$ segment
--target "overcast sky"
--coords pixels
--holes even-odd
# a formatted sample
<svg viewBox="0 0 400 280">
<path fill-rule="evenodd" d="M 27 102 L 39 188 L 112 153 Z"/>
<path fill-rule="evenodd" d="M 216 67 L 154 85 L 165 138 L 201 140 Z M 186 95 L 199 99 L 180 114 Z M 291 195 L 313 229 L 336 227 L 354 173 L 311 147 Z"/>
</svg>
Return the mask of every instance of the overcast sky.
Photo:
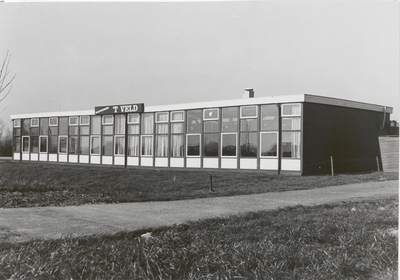
<svg viewBox="0 0 400 280">
<path fill-rule="evenodd" d="M 306 93 L 347 99 L 395 107 L 392 119 L 399 120 L 399 1 L 393 1 L 278 1 L 263 2 L 123 3 L 0 3 L 0 59 L 4 59 L 7 49 L 12 55 L 9 71 L 17 74 L 11 93 L 0 105 L 0 117 L 8 123 L 10 114 L 94 109 L 94 106 L 144 102 L 145 106 L 241 98 L 244 87 L 254 87 L 256 97 L 275 95 L 302 94 Z"/>
</svg>

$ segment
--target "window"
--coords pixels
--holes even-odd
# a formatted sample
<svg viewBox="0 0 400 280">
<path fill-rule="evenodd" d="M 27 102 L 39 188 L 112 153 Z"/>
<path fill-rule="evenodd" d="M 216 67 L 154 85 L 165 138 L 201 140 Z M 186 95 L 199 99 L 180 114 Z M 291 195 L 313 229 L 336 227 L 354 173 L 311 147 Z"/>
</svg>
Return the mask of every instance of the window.
<svg viewBox="0 0 400 280">
<path fill-rule="evenodd" d="M 168 122 L 168 112 L 160 112 L 156 113 L 156 123 L 164 122 Z"/>
<path fill-rule="evenodd" d="M 113 135 L 113 126 L 111 125 L 103 125 L 102 128 L 103 129 L 102 132 L 104 135 Z"/>
<path fill-rule="evenodd" d="M 20 152 L 21 150 L 21 140 L 19 136 L 18 137 L 14 137 L 14 150 L 15 148 L 14 152 Z"/>
<path fill-rule="evenodd" d="M 120 135 L 124 135 L 125 133 L 125 127 L 126 123 L 125 120 L 125 116 L 123 115 L 116 115 L 115 118 L 115 134 Z"/>
<path fill-rule="evenodd" d="M 71 126 L 78 125 L 78 117 L 70 117 L 69 120 L 69 125 Z"/>
<path fill-rule="evenodd" d="M 20 136 L 21 132 L 21 128 L 14 128 L 13 131 L 14 132 L 13 135 L 16 136 Z"/>
<path fill-rule="evenodd" d="M 113 115 L 104 115 L 102 119 L 102 124 L 105 125 L 112 125 L 113 123 Z"/>
<path fill-rule="evenodd" d="M 202 127 L 202 110 L 190 110 L 188 111 L 187 112 L 187 132 L 190 133 L 201 133 Z"/>
<path fill-rule="evenodd" d="M 241 107 L 240 108 L 240 117 L 243 118 L 256 118 L 257 116 L 257 106 L 243 106 Z"/>
<path fill-rule="evenodd" d="M 300 132 L 282 132 L 282 147 L 281 149 L 282 153 L 282 157 L 287 158 L 300 158 Z"/>
<path fill-rule="evenodd" d="M 171 112 L 171 122 L 183 122 L 184 120 L 184 112 L 182 111 L 174 111 L 176 112 Z"/>
<path fill-rule="evenodd" d="M 96 135 L 101 133 L 101 116 L 92 116 L 91 119 L 91 134 L 92 134 Z"/>
<path fill-rule="evenodd" d="M 115 136 L 115 155 L 125 155 L 125 136 Z"/>
<path fill-rule="evenodd" d="M 39 119 L 37 118 L 33 119 L 31 119 L 31 127 L 38 127 L 39 125 Z"/>
<path fill-rule="evenodd" d="M 128 156 L 139 156 L 139 136 L 128 136 Z"/>
<path fill-rule="evenodd" d="M 171 156 L 174 157 L 183 157 L 184 155 L 184 135 L 182 134 L 178 134 L 174 135 L 175 134 L 171 135 Z"/>
<path fill-rule="evenodd" d="M 49 126 L 58 126 L 58 118 L 50 118 L 49 121 Z"/>
<path fill-rule="evenodd" d="M 201 137 L 201 135 L 199 134 L 194 134 L 196 135 L 190 134 L 192 135 L 188 134 L 187 137 L 187 156 L 200 156 Z"/>
<path fill-rule="evenodd" d="M 203 114 L 203 119 L 206 120 L 218 120 L 219 118 L 219 109 L 217 108 L 213 108 L 215 109 L 204 109 Z"/>
<path fill-rule="evenodd" d="M 22 135 L 26 135 L 29 136 L 30 134 L 30 120 L 28 119 L 26 119 L 22 121 Z"/>
<path fill-rule="evenodd" d="M 34 153 L 38 153 L 39 151 L 39 137 L 37 136 L 32 136 L 30 137 L 31 143 L 31 152 Z"/>
<path fill-rule="evenodd" d="M 29 136 L 23 136 L 22 139 L 22 152 L 27 153 L 29 153 L 29 147 L 30 149 L 29 140 Z"/>
<path fill-rule="evenodd" d="M 301 104 L 282 104 L 282 116 L 301 116 Z"/>
<path fill-rule="evenodd" d="M 300 122 L 300 118 L 282 118 L 282 130 L 300 130 L 301 123 Z"/>
<path fill-rule="evenodd" d="M 14 121 L 14 127 L 21 127 L 21 120 L 19 119 L 15 120 Z"/>
<path fill-rule="evenodd" d="M 128 124 L 135 124 L 140 122 L 139 114 L 137 113 L 133 114 L 129 114 L 128 117 Z"/>
<path fill-rule="evenodd" d="M 243 157 L 257 157 L 257 151 L 258 137 L 257 132 L 241 132 L 240 137 L 240 156 Z"/>
<path fill-rule="evenodd" d="M 141 130 L 142 128 L 142 134 L 153 134 L 154 128 L 154 114 L 152 113 L 144 113 L 142 116 L 142 125 Z"/>
<path fill-rule="evenodd" d="M 80 136 L 79 147 L 79 151 L 81 155 L 88 155 L 90 150 L 89 145 L 90 137 L 88 136 Z"/>
<path fill-rule="evenodd" d="M 156 157 L 168 157 L 168 135 L 157 135 L 156 138 Z"/>
<path fill-rule="evenodd" d="M 90 154 L 93 155 L 100 155 L 100 136 L 91 136 L 91 147 Z"/>
<path fill-rule="evenodd" d="M 59 120 L 59 134 L 62 135 L 68 135 L 68 117 L 60 117 Z"/>
<path fill-rule="evenodd" d="M 279 128 L 279 118 L 278 114 L 279 112 L 278 106 L 274 105 L 262 105 L 261 108 L 261 130 L 265 131 L 278 130 Z"/>
<path fill-rule="evenodd" d="M 261 135 L 261 147 L 260 156 L 263 157 L 277 157 L 278 153 L 278 132 L 262 132 Z"/>
<path fill-rule="evenodd" d="M 49 119 L 47 118 L 41 118 L 40 121 L 40 129 L 39 134 L 42 135 L 48 135 L 49 133 Z"/>
<path fill-rule="evenodd" d="M 90 121 L 90 117 L 88 116 L 81 116 L 80 119 L 80 125 L 89 125 Z"/>
<path fill-rule="evenodd" d="M 153 154 L 153 136 L 151 135 L 142 135 L 142 142 L 141 155 L 144 156 L 152 156 Z"/>
<path fill-rule="evenodd" d="M 48 140 L 49 142 L 49 153 L 53 154 L 57 154 L 58 148 L 58 136 L 49 136 Z"/>
<path fill-rule="evenodd" d="M 66 136 L 59 136 L 59 150 L 58 150 L 60 154 L 66 154 L 67 152 L 67 143 L 68 137 Z"/>
<path fill-rule="evenodd" d="M 69 154 L 78 154 L 78 146 L 79 148 L 78 143 L 78 136 L 70 136 L 69 139 Z"/>
<path fill-rule="evenodd" d="M 223 108 L 222 111 L 222 132 L 236 132 L 238 129 L 238 108 L 236 107 L 232 107 L 228 108 Z"/>
<path fill-rule="evenodd" d="M 89 126 L 80 126 L 80 134 L 83 135 L 89 135 Z"/>
<path fill-rule="evenodd" d="M 232 157 L 236 157 L 237 143 L 237 134 L 235 133 L 223 133 L 221 134 L 222 142 L 222 156 Z"/>
<path fill-rule="evenodd" d="M 107 156 L 112 156 L 113 154 L 113 136 L 103 136 L 102 139 L 102 155 Z"/>
<path fill-rule="evenodd" d="M 78 135 L 79 133 L 79 127 L 77 126 L 70 126 L 69 129 L 69 135 Z"/>
<path fill-rule="evenodd" d="M 48 137 L 46 136 L 40 136 L 39 139 L 39 152 L 42 153 L 47 153 Z"/>
<path fill-rule="evenodd" d="M 204 153 L 203 153 L 205 157 L 218 157 L 219 143 L 219 134 L 217 133 L 206 133 L 208 134 L 204 134 L 204 142 L 203 147 Z"/>
</svg>

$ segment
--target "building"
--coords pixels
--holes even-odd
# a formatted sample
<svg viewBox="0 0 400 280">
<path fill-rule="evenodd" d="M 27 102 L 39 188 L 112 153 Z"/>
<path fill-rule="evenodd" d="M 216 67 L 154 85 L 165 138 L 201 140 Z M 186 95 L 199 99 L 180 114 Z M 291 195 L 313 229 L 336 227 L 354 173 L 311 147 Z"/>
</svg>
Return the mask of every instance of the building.
<svg viewBox="0 0 400 280">
<path fill-rule="evenodd" d="M 382 168 L 378 136 L 390 135 L 390 115 L 393 109 L 389 107 L 307 94 L 256 98 L 252 98 L 253 92 L 250 88 L 245 90 L 246 98 L 232 100 L 145 107 L 142 103 L 98 107 L 85 111 L 28 114 L 12 115 L 13 125 L 13 160 L 18 161 L 33 161 L 144 167 L 189 169 L 256 170 L 280 174 L 293 173 L 304 175 L 331 173 L 332 163 L 335 173 L 366 172 L 377 170 Z"/>
</svg>

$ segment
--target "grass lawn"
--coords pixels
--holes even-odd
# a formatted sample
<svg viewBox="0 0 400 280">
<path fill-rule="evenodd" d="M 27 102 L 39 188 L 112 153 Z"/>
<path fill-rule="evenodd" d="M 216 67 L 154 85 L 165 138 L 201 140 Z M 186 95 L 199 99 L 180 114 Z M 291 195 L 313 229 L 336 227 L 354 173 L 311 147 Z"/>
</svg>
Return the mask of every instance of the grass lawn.
<svg viewBox="0 0 400 280">
<path fill-rule="evenodd" d="M 74 165 L 48 164 L 39 163 L 1 162 L 0 167 L 0 208 L 54 206 L 78 205 L 96 203 L 112 203 L 150 201 L 162 201 L 249 194 L 316 188 L 328 186 L 383 180 L 398 180 L 398 172 L 392 173 L 377 172 L 368 174 L 325 176 L 308 176 L 270 175 L 262 172 L 203 171 L 199 170 L 148 169 L 130 168 L 126 169 L 117 167 Z M 212 174 L 214 192 L 210 192 L 210 174 Z"/>
<path fill-rule="evenodd" d="M 398 197 L 384 199 L 342 203 L 309 207 L 299 206 L 223 218 L 211 219 L 152 230 L 119 233 L 114 235 L 67 238 L 52 240 L 36 240 L 20 244 L 0 243 L 0 279 L 253 279 L 397 279 L 398 239 Z"/>
</svg>

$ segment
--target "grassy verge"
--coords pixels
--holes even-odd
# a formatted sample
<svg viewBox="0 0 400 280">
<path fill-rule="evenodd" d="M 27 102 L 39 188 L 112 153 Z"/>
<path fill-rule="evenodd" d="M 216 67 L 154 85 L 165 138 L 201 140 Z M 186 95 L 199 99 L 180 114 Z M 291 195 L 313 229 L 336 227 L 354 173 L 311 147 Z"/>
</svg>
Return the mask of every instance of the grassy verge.
<svg viewBox="0 0 400 280">
<path fill-rule="evenodd" d="M 126 232 L 107 236 L 90 236 L 78 238 L 67 238 L 49 241 L 39 240 L 21 244 L 0 244 L 0 279 L 397 279 L 398 242 L 397 238 L 398 222 L 398 197 L 384 199 L 343 203 L 310 207 L 299 206 L 224 218 L 212 219 L 147 231 Z"/>
<path fill-rule="evenodd" d="M 313 176 L 309 177 L 269 175 L 263 172 L 242 172 L 220 171 L 212 172 L 214 192 L 210 192 L 210 171 L 203 171 L 152 169 L 127 169 L 112 167 L 106 167 L 67 165 L 57 165 L 34 163 L 5 162 L 0 164 L 0 207 L 29 207 L 78 205 L 94 203 L 109 203 L 177 200 L 221 196 L 225 196 L 305 189 L 347 184 L 383 180 L 398 180 L 398 173 L 377 173 L 353 175 L 323 176 Z"/>
</svg>

